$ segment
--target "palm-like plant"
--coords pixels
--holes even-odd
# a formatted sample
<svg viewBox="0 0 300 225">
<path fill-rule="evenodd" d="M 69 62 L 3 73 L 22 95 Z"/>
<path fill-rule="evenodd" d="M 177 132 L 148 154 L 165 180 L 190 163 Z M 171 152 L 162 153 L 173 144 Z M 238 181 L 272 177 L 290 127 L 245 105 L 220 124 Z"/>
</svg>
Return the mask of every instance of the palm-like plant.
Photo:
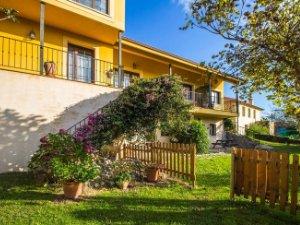
<svg viewBox="0 0 300 225">
<path fill-rule="evenodd" d="M 13 22 L 17 22 L 18 20 L 19 11 L 11 8 L 6 8 L 0 7 L 0 13 L 1 17 L 0 18 L 0 22 L 3 21 L 7 20 L 11 20 Z"/>
</svg>

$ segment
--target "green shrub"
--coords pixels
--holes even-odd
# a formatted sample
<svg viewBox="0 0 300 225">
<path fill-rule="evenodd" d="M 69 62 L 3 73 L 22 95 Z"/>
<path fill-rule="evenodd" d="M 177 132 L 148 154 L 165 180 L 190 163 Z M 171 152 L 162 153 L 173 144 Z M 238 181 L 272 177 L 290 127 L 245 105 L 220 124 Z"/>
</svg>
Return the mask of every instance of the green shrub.
<svg viewBox="0 0 300 225">
<path fill-rule="evenodd" d="M 30 171 L 34 173 L 40 182 L 53 182 L 59 180 L 63 180 L 84 181 L 87 177 L 92 178 L 86 173 L 89 173 L 94 176 L 96 169 L 95 165 L 93 163 L 92 157 L 93 147 L 88 143 L 81 142 L 77 140 L 72 136 L 68 134 L 63 130 L 60 130 L 60 132 L 55 134 L 50 134 L 40 139 L 41 144 L 37 152 L 33 156 L 30 161 L 28 165 Z"/>
<path fill-rule="evenodd" d="M 207 129 L 205 125 L 204 125 L 202 121 L 194 120 L 192 120 L 186 124 L 181 129 L 178 127 L 177 131 L 174 136 L 179 141 L 177 142 L 188 144 L 194 143 L 196 145 L 197 153 L 207 153 L 209 150 L 209 143 L 210 143 Z"/>
<path fill-rule="evenodd" d="M 227 118 L 223 120 L 224 124 L 224 127 L 225 131 L 229 131 L 234 132 L 236 129 L 236 127 L 234 123 L 231 119 Z"/>
<path fill-rule="evenodd" d="M 132 177 L 131 173 L 123 171 L 123 172 L 118 173 L 115 177 L 114 180 L 116 183 L 127 181 L 129 181 L 133 178 Z"/>
<path fill-rule="evenodd" d="M 250 124 L 250 125 L 246 130 L 246 135 L 249 137 L 254 137 L 255 134 L 267 135 L 269 134 L 269 130 L 268 126 L 263 123 L 252 123 L 254 124 Z"/>
<path fill-rule="evenodd" d="M 96 177 L 99 173 L 99 171 L 96 167 L 91 157 L 84 157 L 81 159 L 77 161 L 69 161 L 60 157 L 56 157 L 52 159 L 52 166 L 53 176 L 58 180 L 64 182 L 85 182 L 91 180 Z"/>
</svg>

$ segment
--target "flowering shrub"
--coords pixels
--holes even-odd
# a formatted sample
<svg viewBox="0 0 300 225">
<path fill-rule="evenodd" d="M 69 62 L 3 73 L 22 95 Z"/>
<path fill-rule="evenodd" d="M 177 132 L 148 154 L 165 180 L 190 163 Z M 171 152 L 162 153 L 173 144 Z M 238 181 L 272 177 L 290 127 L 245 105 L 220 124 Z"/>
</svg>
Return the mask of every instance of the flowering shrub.
<svg viewBox="0 0 300 225">
<path fill-rule="evenodd" d="M 66 180 L 67 178 L 74 181 L 77 180 L 81 181 L 85 179 L 83 173 L 89 173 L 94 174 L 92 155 L 94 149 L 89 142 L 81 142 L 77 140 L 72 136 L 68 134 L 62 129 L 56 134 L 50 134 L 40 139 L 41 144 L 37 152 L 33 156 L 28 166 L 31 171 L 43 182 L 48 181 L 56 181 L 57 179 L 62 180 L 62 179 Z M 75 171 L 77 167 L 78 171 Z M 73 175 L 69 173 L 74 173 Z"/>
<path fill-rule="evenodd" d="M 159 122 L 178 119 L 187 118 L 190 105 L 187 104 L 182 94 L 182 87 L 178 79 L 173 76 L 162 76 L 161 78 L 148 80 L 144 79 L 139 79 L 131 86 L 125 89 L 119 97 L 105 106 L 100 114 L 96 115 L 91 115 L 88 119 L 88 123 L 77 130 L 75 134 L 75 139 L 91 145 L 100 150 L 105 145 L 109 145 L 113 143 L 113 141 L 122 137 L 131 137 L 137 134 L 145 136 L 153 132 L 158 126 Z"/>
</svg>

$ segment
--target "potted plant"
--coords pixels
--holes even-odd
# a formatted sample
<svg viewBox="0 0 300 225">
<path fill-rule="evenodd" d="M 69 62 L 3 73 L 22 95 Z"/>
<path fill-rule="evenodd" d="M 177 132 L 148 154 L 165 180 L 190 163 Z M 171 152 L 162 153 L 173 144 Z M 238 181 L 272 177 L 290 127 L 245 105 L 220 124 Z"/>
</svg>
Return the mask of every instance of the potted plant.
<svg viewBox="0 0 300 225">
<path fill-rule="evenodd" d="M 116 184 L 120 189 L 125 190 L 127 189 L 130 182 L 132 178 L 131 174 L 128 172 L 123 171 L 123 172 L 118 173 L 115 177 L 115 179 L 114 179 Z"/>
<path fill-rule="evenodd" d="M 44 68 L 47 76 L 54 76 L 56 68 L 56 64 L 52 61 L 48 61 L 44 63 Z"/>
<path fill-rule="evenodd" d="M 52 167 L 53 173 L 55 177 L 59 181 L 63 183 L 63 188 L 64 194 L 66 198 L 77 199 L 83 193 L 84 183 L 94 178 L 99 174 L 98 170 L 90 157 L 86 157 L 85 159 L 81 159 L 77 161 L 65 161 L 58 157 L 57 157 L 52 160 Z"/>
<path fill-rule="evenodd" d="M 94 161 L 94 149 L 90 142 L 84 142 L 75 138 L 62 129 L 58 132 L 60 133 L 50 134 L 40 139 L 41 144 L 39 149 L 32 159 L 29 165 L 30 170 L 35 173 L 42 173 L 47 175 L 49 181 L 49 179 L 63 183 L 65 197 L 74 199 L 78 198 L 82 193 L 83 183 L 88 181 L 94 178 L 100 173 Z"/>
<path fill-rule="evenodd" d="M 161 164 L 151 164 L 147 165 L 147 166 L 145 170 L 147 178 L 147 181 L 150 182 L 157 182 L 159 177 L 160 171 L 163 167 L 163 165 Z"/>
</svg>

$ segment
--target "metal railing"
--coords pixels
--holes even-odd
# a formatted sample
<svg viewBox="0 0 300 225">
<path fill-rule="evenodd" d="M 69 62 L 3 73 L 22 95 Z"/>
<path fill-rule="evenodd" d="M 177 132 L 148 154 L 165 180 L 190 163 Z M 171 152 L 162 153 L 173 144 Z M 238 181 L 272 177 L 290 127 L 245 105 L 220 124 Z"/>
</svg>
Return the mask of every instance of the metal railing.
<svg viewBox="0 0 300 225">
<path fill-rule="evenodd" d="M 210 102 L 207 94 L 191 91 L 184 91 L 183 94 L 186 100 L 187 100 L 193 104 L 194 106 L 203 108 L 208 109 L 218 110 L 223 111 L 229 112 L 236 113 L 236 109 L 235 105 L 230 102 L 225 101 L 224 98 L 221 98 L 219 103 Z"/>
<path fill-rule="evenodd" d="M 70 80 L 78 81 L 87 83 L 117 87 L 119 82 L 117 69 L 118 67 L 113 65 L 113 63 L 94 58 L 92 55 L 88 55 L 83 52 L 65 51 L 61 49 L 45 46 L 43 48 L 38 44 L 32 42 L 19 40 L 11 38 L 0 36 L 0 68 L 10 70 L 35 74 Z M 43 49 L 44 55 L 43 59 L 44 65 L 43 64 L 44 69 L 41 75 L 40 71 L 40 62 L 41 64 L 40 55 L 41 49 Z"/>
</svg>

